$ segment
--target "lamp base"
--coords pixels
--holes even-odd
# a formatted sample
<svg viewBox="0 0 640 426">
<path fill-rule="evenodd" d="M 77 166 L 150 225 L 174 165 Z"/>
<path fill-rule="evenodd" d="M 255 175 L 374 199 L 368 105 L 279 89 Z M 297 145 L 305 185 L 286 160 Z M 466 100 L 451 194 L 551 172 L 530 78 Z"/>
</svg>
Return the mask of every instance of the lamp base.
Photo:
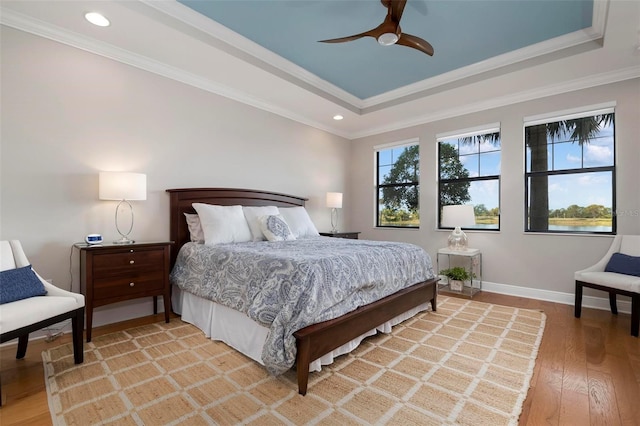
<svg viewBox="0 0 640 426">
<path fill-rule="evenodd" d="M 338 231 L 338 212 L 336 208 L 332 208 L 331 213 L 331 217 L 332 233 L 337 233 Z"/>
<path fill-rule="evenodd" d="M 134 216 L 132 206 L 128 201 L 123 199 L 124 200 L 120 201 L 116 208 L 115 217 L 115 222 L 116 228 L 118 232 L 122 238 L 113 242 L 114 244 L 118 244 L 122 245 L 131 244 L 135 243 L 135 241 L 128 238 L 128 236 L 131 232 L 133 227 L 134 220 Z M 119 218 L 118 213 L 121 207 L 126 205 L 129 209 L 130 219 L 130 225 L 128 230 L 125 234 L 120 228 L 119 223 Z"/>
<path fill-rule="evenodd" d="M 121 239 L 114 241 L 113 240 L 113 244 L 117 244 L 124 245 L 129 244 L 133 244 L 136 242 L 133 240 L 131 240 L 126 237 L 123 236 Z"/>
<path fill-rule="evenodd" d="M 449 235 L 448 240 L 448 248 L 452 250 L 463 251 L 467 250 L 468 246 L 468 239 L 465 233 L 459 227 L 455 227 L 454 231 Z"/>
</svg>

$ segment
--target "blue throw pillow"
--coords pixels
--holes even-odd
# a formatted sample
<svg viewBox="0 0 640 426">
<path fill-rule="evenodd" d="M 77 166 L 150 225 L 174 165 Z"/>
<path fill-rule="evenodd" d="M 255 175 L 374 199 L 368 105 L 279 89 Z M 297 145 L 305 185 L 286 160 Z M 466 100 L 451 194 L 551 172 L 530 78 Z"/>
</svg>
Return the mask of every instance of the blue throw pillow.
<svg viewBox="0 0 640 426">
<path fill-rule="evenodd" d="M 36 296 L 42 296 L 47 294 L 43 284 L 32 269 L 31 265 L 28 266 L 14 269 L 5 270 L 0 272 L 0 304 L 12 302 Z"/>
<path fill-rule="evenodd" d="M 605 268 L 605 272 L 613 272 L 623 274 L 636 276 L 640 277 L 640 257 L 636 257 L 628 255 L 621 253 L 614 253 L 611 257 L 608 263 Z"/>
</svg>

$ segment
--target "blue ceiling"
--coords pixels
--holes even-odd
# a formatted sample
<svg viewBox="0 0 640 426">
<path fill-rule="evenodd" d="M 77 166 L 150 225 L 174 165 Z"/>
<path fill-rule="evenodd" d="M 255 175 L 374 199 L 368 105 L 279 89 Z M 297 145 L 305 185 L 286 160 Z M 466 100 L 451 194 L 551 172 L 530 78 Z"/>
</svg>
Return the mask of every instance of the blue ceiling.
<svg viewBox="0 0 640 426">
<path fill-rule="evenodd" d="M 401 22 L 402 32 L 423 38 L 433 45 L 435 52 L 433 58 L 416 50 L 401 46 L 381 46 L 372 38 L 368 37 L 347 43 L 335 44 L 318 43 L 318 40 L 347 36 L 369 30 L 381 24 L 387 11 L 378 0 L 177 0 L 183 4 L 208 17 L 325 80 L 361 99 L 365 99 L 512 51 L 592 26 L 593 0 L 408 0 Z"/>
</svg>

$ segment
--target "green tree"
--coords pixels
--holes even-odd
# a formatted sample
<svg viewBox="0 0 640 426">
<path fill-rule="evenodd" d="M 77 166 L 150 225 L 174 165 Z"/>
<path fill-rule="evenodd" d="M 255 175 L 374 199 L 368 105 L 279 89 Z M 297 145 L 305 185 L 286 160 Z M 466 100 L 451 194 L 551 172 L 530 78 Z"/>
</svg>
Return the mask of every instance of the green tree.
<svg viewBox="0 0 640 426">
<path fill-rule="evenodd" d="M 384 200 L 385 207 L 395 212 L 401 210 L 405 209 L 412 213 L 417 213 L 419 206 L 419 188 L 417 184 L 412 183 L 419 183 L 419 145 L 414 145 L 405 149 L 398 157 L 389 173 L 384 179 L 383 184 L 392 186 L 383 187 L 382 191 Z"/>
<path fill-rule="evenodd" d="M 440 178 L 444 180 L 451 179 L 462 179 L 470 177 L 468 171 L 459 159 L 458 152 L 455 147 L 447 143 L 439 143 L 440 167 Z M 441 184 L 440 193 L 440 201 L 442 206 L 464 204 L 471 199 L 468 191 L 470 186 L 469 181 L 462 181 L 460 182 L 449 182 Z"/>
<path fill-rule="evenodd" d="M 606 215 L 606 210 L 605 206 L 592 204 L 592 205 L 587 206 L 584 210 L 584 217 L 589 218 L 598 218 L 605 217 Z"/>
<path fill-rule="evenodd" d="M 476 217 L 481 216 L 487 216 L 489 215 L 489 211 L 488 210 L 484 204 L 479 204 L 474 206 L 474 213 Z"/>
<path fill-rule="evenodd" d="M 447 143 L 440 143 L 440 162 L 441 166 L 440 175 L 440 179 L 462 179 L 469 178 L 469 172 L 460 161 L 457 149 L 453 146 Z M 440 190 L 442 206 L 451 205 L 464 204 L 472 199 L 469 194 L 470 181 L 462 181 L 451 183 L 444 183 Z M 500 136 L 499 132 L 492 132 L 494 133 L 480 134 L 465 137 L 458 139 L 458 143 L 464 145 L 474 145 L 478 143 L 488 142 L 495 145 L 500 143 Z"/>
<path fill-rule="evenodd" d="M 525 142 L 530 151 L 530 167 L 532 173 L 548 171 L 548 138 L 552 141 L 565 134 L 569 135 L 571 141 L 577 142 L 581 145 L 588 143 L 597 135 L 602 126 L 606 126 L 613 123 L 614 117 L 613 113 L 561 121 L 525 127 Z M 548 231 L 549 222 L 548 177 L 545 173 L 541 175 L 535 175 L 530 178 L 529 195 L 530 202 L 529 211 L 529 229 L 537 231 Z M 568 208 L 566 214 L 569 215 Z"/>
</svg>

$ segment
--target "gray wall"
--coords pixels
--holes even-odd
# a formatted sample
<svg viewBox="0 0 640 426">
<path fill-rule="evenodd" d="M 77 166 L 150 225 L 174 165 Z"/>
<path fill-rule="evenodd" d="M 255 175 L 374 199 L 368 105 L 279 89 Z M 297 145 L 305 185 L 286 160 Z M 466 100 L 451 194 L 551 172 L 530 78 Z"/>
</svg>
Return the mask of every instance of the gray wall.
<svg viewBox="0 0 640 426">
<path fill-rule="evenodd" d="M 98 200 L 98 172 L 116 170 L 147 173 L 148 200 L 132 202 L 135 214 L 134 238 L 141 241 L 168 240 L 168 188 L 197 187 L 233 187 L 270 190 L 308 197 L 308 210 L 320 231 L 330 229 L 330 210 L 325 207 L 326 191 L 345 191 L 346 169 L 350 141 L 261 110 L 77 49 L 2 26 L 1 41 L 1 81 L 2 89 L 0 201 L 0 239 L 21 239 L 26 253 L 38 272 L 59 287 L 69 289 L 73 272 L 73 290 L 79 290 L 77 251 L 71 252 L 72 243 L 84 240 L 85 234 L 99 232 L 109 241 L 117 237 L 114 221 L 116 202 Z M 151 298 L 98 308 L 94 324 L 150 314 Z"/>
<path fill-rule="evenodd" d="M 497 291 L 573 303 L 574 282 L 572 273 L 594 263 L 601 258 L 611 243 L 612 237 L 572 235 L 524 234 L 524 162 L 523 119 L 530 116 L 612 102 L 616 102 L 616 143 L 618 234 L 640 234 L 640 88 L 640 80 L 636 79 L 585 90 L 540 99 L 430 123 L 354 141 L 351 150 L 352 163 L 349 178 L 349 190 L 354 198 L 349 220 L 367 239 L 409 241 L 424 247 L 434 258 L 438 248 L 445 247 L 449 231 L 436 231 L 437 189 L 437 134 L 500 122 L 502 143 L 501 208 L 501 232 L 468 232 L 469 246 L 483 250 L 485 288 Z M 420 204 L 421 226 L 419 230 L 375 229 L 374 146 L 419 137 L 421 168 Z"/>
</svg>

